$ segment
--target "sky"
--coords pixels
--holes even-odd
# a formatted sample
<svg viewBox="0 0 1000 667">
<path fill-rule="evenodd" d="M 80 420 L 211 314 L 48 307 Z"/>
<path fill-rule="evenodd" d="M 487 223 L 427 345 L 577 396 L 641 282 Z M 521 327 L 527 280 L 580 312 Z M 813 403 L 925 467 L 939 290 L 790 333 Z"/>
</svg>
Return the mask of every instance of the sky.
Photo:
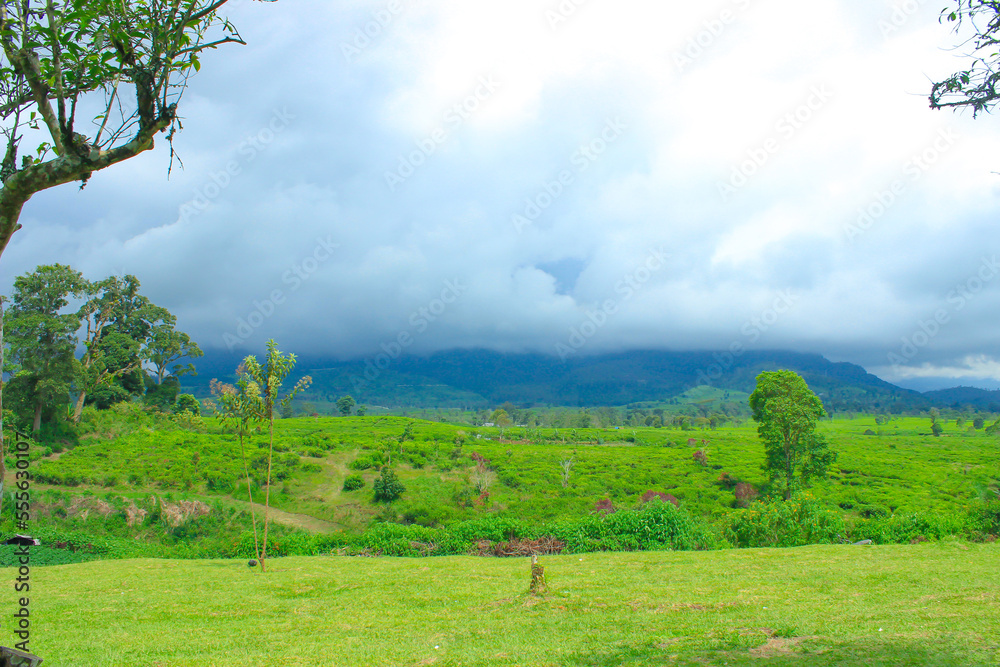
<svg viewBox="0 0 1000 667">
<path fill-rule="evenodd" d="M 759 0 L 683 3 L 646 0 L 509 0 L 503 3 L 450 0 L 230 1 L 225 11 L 247 43 L 206 53 L 179 106 L 184 128 L 173 141 L 180 169 L 162 136 L 155 150 L 94 175 L 83 191 L 70 184 L 38 194 L 29 202 L 0 267 L 0 286 L 41 264 L 67 263 L 91 278 L 133 273 L 153 301 L 170 309 L 202 348 L 256 352 L 272 337 L 284 351 L 344 358 L 420 354 L 457 347 L 540 352 L 566 358 L 626 349 L 798 350 L 859 364 L 887 380 L 914 387 L 966 385 L 1000 388 L 1000 343 L 995 333 L 1000 304 L 1000 115 L 930 110 L 929 87 L 966 64 L 959 38 L 937 20 L 945 1 Z"/>
</svg>

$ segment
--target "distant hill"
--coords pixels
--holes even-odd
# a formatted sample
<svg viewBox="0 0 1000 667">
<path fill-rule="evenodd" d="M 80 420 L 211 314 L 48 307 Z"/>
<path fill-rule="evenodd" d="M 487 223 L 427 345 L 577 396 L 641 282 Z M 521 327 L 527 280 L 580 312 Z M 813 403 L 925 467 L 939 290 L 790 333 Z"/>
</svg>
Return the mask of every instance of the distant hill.
<svg viewBox="0 0 1000 667">
<path fill-rule="evenodd" d="M 832 362 L 819 355 L 776 350 L 747 352 L 735 357 L 721 352 L 635 351 L 570 358 L 566 360 L 539 354 L 508 354 L 485 350 L 453 350 L 420 357 L 401 357 L 394 360 L 385 355 L 350 362 L 301 356 L 293 377 L 309 374 L 314 378 L 308 400 L 330 401 L 349 393 L 360 403 L 390 407 L 443 407 L 486 408 L 509 401 L 519 406 L 598 406 L 667 401 L 701 385 L 743 392 L 753 391 L 756 375 L 765 370 L 790 369 L 800 373 L 829 408 L 838 411 L 905 411 L 931 407 L 928 396 L 887 383 L 854 364 Z M 198 362 L 199 376 L 185 379 L 185 386 L 207 396 L 210 378 L 230 379 L 241 356 L 209 353 Z"/>
<path fill-rule="evenodd" d="M 953 388 L 926 392 L 922 395 L 934 405 L 940 407 L 964 408 L 970 407 L 990 412 L 1000 412 L 1000 390 L 987 390 L 970 387 L 957 387 Z"/>
</svg>

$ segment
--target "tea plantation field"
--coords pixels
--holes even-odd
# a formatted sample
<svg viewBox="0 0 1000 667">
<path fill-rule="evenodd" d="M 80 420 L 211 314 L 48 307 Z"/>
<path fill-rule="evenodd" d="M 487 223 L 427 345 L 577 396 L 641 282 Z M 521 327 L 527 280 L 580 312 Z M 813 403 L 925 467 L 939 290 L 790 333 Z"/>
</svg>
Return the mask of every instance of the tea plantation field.
<svg viewBox="0 0 1000 667">
<path fill-rule="evenodd" d="M 682 431 L 663 428 L 633 429 L 511 429 L 479 428 L 394 417 L 292 418 L 275 422 L 277 484 L 271 499 L 274 506 L 346 529 L 362 529 L 377 517 L 430 526 L 492 514 L 511 514 L 531 524 L 590 513 L 602 499 L 619 508 L 633 507 L 647 490 L 669 493 L 690 513 L 711 519 L 733 510 L 735 484 L 742 480 L 765 494 L 767 480 L 761 468 L 764 454 L 752 422 L 712 429 Z M 878 425 L 872 417 L 837 419 L 822 421 L 820 429 L 839 456 L 828 478 L 807 489 L 812 498 L 848 517 L 875 517 L 906 513 L 955 513 L 984 496 L 1000 477 L 1000 442 L 996 436 L 948 421 L 941 437 L 932 436 L 927 418 L 903 417 Z M 180 497 L 247 499 L 238 441 L 209 418 L 182 427 L 168 420 L 141 418 L 96 424 L 72 449 L 33 462 L 37 482 L 70 492 L 133 494 L 168 492 Z M 372 483 L 384 463 L 391 463 L 407 490 L 391 507 L 372 502 Z M 248 446 L 252 477 L 259 483 L 266 467 L 266 438 L 259 433 Z M 344 490 L 344 480 L 355 474 L 365 483 L 356 490 Z M 704 466 L 695 459 L 695 452 L 704 452 Z"/>
</svg>

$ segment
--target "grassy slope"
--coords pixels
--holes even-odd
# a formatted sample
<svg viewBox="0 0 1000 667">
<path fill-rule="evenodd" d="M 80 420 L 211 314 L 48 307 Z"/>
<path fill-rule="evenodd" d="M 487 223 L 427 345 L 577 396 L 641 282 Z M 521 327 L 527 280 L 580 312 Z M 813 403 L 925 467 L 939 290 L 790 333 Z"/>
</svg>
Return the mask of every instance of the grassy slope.
<svg viewBox="0 0 1000 667">
<path fill-rule="evenodd" d="M 763 656 L 776 665 L 984 665 L 1000 663 L 1000 595 L 996 583 L 1000 546 L 942 543 L 895 547 L 824 546 L 794 549 L 672 553 L 596 554 L 542 558 L 551 589 L 542 599 L 526 595 L 528 561 L 461 557 L 414 559 L 287 558 L 274 562 L 266 576 L 233 561 L 109 561 L 32 570 L 32 650 L 54 665 L 94 666 L 299 664 L 304 665 L 559 665 L 754 664 Z M 3 609 L 12 609 L 12 586 L 2 586 Z M 9 624 L 3 624 L 0 642 L 10 645 Z"/>
</svg>

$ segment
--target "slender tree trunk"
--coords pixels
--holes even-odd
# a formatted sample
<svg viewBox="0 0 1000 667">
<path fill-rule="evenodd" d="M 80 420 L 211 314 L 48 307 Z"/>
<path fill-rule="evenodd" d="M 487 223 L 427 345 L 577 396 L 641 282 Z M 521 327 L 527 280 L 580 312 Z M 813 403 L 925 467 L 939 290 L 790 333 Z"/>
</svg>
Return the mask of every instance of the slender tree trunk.
<svg viewBox="0 0 1000 667">
<path fill-rule="evenodd" d="M 786 485 L 785 496 L 784 498 L 786 501 L 790 499 L 792 494 L 792 475 L 793 473 L 790 455 L 786 455 Z"/>
<path fill-rule="evenodd" d="M 77 398 L 74 409 L 73 416 L 73 422 L 78 424 L 80 421 L 85 400 L 87 393 L 85 390 L 81 390 Z"/>
<path fill-rule="evenodd" d="M 269 497 L 271 485 L 272 464 L 273 452 L 273 414 L 269 416 L 269 450 L 267 480 L 267 486 L 265 494 L 265 516 L 264 523 L 263 542 L 260 561 L 263 573 L 265 571 L 264 560 L 266 556 L 267 541 L 269 522 Z"/>
<path fill-rule="evenodd" d="M 244 436 L 241 430 L 240 437 L 241 454 L 244 464 L 252 521 L 255 545 L 255 553 L 257 560 L 261 563 L 262 571 L 264 567 L 259 544 L 257 531 L 256 518 L 254 507 L 254 503 L 252 495 L 252 490 L 244 444 Z"/>
<path fill-rule="evenodd" d="M 37 432 L 40 430 L 43 405 L 40 403 L 36 403 L 35 407 L 33 423 L 33 432 Z"/>
</svg>

